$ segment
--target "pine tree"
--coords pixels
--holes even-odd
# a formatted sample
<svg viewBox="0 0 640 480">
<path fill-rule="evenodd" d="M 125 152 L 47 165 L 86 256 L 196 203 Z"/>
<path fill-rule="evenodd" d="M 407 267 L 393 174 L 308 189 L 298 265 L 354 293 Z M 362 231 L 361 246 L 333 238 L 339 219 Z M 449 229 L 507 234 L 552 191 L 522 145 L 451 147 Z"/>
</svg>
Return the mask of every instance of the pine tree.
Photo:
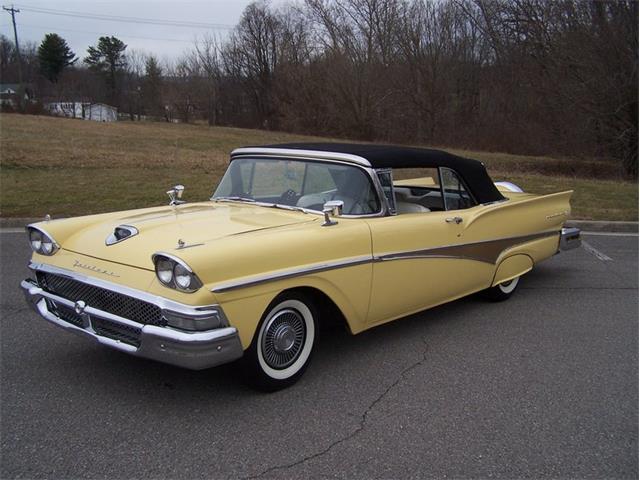
<svg viewBox="0 0 640 480">
<path fill-rule="evenodd" d="M 112 35 L 111 37 L 100 37 L 97 46 L 90 46 L 87 51 L 89 55 L 83 60 L 89 67 L 105 76 L 106 84 L 109 91 L 110 102 L 118 107 L 118 73 L 127 66 L 126 58 L 124 53 L 127 47 L 122 41 Z"/>
<path fill-rule="evenodd" d="M 148 114 L 159 116 L 163 114 L 162 95 L 161 91 L 162 87 L 162 70 L 156 58 L 152 55 L 150 55 L 145 62 L 145 77 L 143 83 L 143 100 Z"/>
<path fill-rule="evenodd" d="M 38 49 L 38 57 L 41 74 L 51 82 L 56 83 L 60 75 L 65 68 L 74 64 L 77 60 L 75 54 L 68 45 L 65 39 L 54 33 L 46 34 Z"/>
</svg>

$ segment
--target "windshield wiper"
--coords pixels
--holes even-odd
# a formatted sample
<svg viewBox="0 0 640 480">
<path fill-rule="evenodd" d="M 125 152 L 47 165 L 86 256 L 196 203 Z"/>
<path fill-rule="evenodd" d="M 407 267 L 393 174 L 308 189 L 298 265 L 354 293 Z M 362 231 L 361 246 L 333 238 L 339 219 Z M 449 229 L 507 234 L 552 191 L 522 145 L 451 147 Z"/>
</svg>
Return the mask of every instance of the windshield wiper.
<svg viewBox="0 0 640 480">
<path fill-rule="evenodd" d="M 273 203 L 275 204 L 269 204 L 269 207 L 274 208 L 289 210 L 294 211 L 298 211 L 304 213 L 308 213 L 308 211 L 302 207 L 285 205 L 279 204 Z"/>
<path fill-rule="evenodd" d="M 227 201 L 240 202 L 244 202 L 255 203 L 255 200 L 250 198 L 237 196 L 222 196 L 220 197 L 216 197 L 215 196 L 214 201 Z"/>
</svg>

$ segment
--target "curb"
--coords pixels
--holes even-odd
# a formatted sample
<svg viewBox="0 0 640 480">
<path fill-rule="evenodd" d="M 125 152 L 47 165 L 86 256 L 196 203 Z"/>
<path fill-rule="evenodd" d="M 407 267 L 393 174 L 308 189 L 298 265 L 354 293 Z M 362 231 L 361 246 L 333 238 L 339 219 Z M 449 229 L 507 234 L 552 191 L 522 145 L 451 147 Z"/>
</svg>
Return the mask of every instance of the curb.
<svg viewBox="0 0 640 480">
<path fill-rule="evenodd" d="M 639 222 L 617 221 L 599 221 L 577 220 L 568 220 L 564 226 L 580 228 L 583 231 L 595 232 L 634 233 L 638 233 L 639 229 Z M 42 218 L 0 218 L 0 228 L 20 228 L 32 223 L 45 220 Z"/>
<path fill-rule="evenodd" d="M 597 232 L 628 233 L 638 233 L 638 222 L 612 221 L 598 221 L 576 220 L 568 220 L 564 226 L 580 228 L 582 231 Z"/>
<path fill-rule="evenodd" d="M 45 220 L 42 218 L 0 218 L 0 228 L 19 228 L 24 227 L 29 224 Z"/>
</svg>

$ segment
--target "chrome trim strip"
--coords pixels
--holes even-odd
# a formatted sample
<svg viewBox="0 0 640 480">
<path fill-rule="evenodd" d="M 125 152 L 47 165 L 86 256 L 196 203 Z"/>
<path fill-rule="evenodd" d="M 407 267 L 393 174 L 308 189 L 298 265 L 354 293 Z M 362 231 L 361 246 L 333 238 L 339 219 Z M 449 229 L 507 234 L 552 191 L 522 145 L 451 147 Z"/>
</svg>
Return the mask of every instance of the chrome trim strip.
<svg viewBox="0 0 640 480">
<path fill-rule="evenodd" d="M 439 250 L 438 248 L 430 249 L 419 251 L 402 253 L 398 254 L 388 254 L 374 257 L 376 262 L 384 262 L 396 260 L 415 259 L 427 259 L 431 258 L 452 259 L 461 259 L 478 261 L 490 264 L 496 263 L 482 257 L 476 257 L 468 255 L 450 255 L 434 253 L 432 254 L 426 253 L 432 250 L 435 251 Z"/>
<path fill-rule="evenodd" d="M 227 327 L 200 332 L 189 333 L 157 326 L 153 325 L 146 325 L 142 327 L 142 333 L 152 334 L 170 340 L 177 342 L 187 342 L 191 344 L 209 342 L 220 338 L 237 334 L 237 329 L 234 327 Z"/>
<path fill-rule="evenodd" d="M 77 273 L 70 270 L 45 264 L 37 263 L 32 261 L 28 264 L 30 269 L 36 271 L 41 271 L 59 275 L 84 283 L 109 290 L 150 303 L 157 305 L 161 310 L 175 313 L 194 317 L 202 317 L 209 316 L 213 313 L 217 312 L 226 326 L 228 322 L 222 308 L 217 304 L 198 306 L 192 306 L 173 301 L 150 293 L 117 284 L 107 281 Z"/>
<path fill-rule="evenodd" d="M 560 233 L 554 230 L 535 234 L 489 240 L 418 250 L 394 252 L 375 256 L 362 256 L 325 263 L 316 264 L 283 270 L 276 273 L 260 275 L 217 285 L 211 288 L 212 293 L 224 293 L 236 289 L 249 287 L 264 283 L 292 278 L 325 271 L 364 264 L 397 260 L 428 258 L 441 258 L 473 260 L 491 264 L 495 264 L 500 255 L 509 248 L 538 239 L 556 236 Z"/>
<path fill-rule="evenodd" d="M 358 155 L 335 152 L 329 152 L 318 150 L 286 149 L 282 148 L 255 147 L 237 148 L 231 152 L 231 157 L 239 155 L 252 155 L 275 156 L 302 157 L 324 160 L 338 160 L 356 164 L 367 167 L 371 167 L 370 162 L 364 158 Z"/>
<path fill-rule="evenodd" d="M 287 279 L 314 273 L 318 273 L 335 269 L 349 267 L 373 262 L 373 256 L 359 256 L 332 262 L 321 263 L 312 265 L 284 270 L 270 274 L 259 275 L 236 281 L 220 284 L 210 289 L 214 293 L 222 293 L 241 288 L 249 287 L 268 282 Z"/>
<path fill-rule="evenodd" d="M 408 259 L 423 258 L 453 258 L 473 260 L 491 264 L 495 264 L 500 255 L 506 250 L 510 248 L 530 241 L 559 235 L 558 231 L 555 230 L 528 235 L 501 238 L 461 244 L 410 251 L 393 252 L 376 256 L 375 261 L 384 261 Z"/>
</svg>

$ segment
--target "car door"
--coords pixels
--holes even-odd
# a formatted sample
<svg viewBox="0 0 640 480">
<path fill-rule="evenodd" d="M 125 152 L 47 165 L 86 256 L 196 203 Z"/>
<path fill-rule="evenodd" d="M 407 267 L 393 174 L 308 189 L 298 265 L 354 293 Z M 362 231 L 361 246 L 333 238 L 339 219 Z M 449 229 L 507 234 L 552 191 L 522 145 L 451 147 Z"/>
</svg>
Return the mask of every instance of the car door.
<svg viewBox="0 0 640 480">
<path fill-rule="evenodd" d="M 493 275 L 495 268 L 491 262 L 484 261 L 477 253 L 477 244 L 465 244 L 465 226 L 484 206 L 475 204 L 455 172 L 445 172 L 440 169 L 442 209 L 438 211 L 410 212 L 368 220 L 372 237 L 373 269 L 372 288 L 368 320 L 370 326 L 381 323 L 452 300 L 486 287 Z M 385 194 L 394 201 L 387 187 Z M 380 182 L 386 185 L 382 177 Z"/>
</svg>

